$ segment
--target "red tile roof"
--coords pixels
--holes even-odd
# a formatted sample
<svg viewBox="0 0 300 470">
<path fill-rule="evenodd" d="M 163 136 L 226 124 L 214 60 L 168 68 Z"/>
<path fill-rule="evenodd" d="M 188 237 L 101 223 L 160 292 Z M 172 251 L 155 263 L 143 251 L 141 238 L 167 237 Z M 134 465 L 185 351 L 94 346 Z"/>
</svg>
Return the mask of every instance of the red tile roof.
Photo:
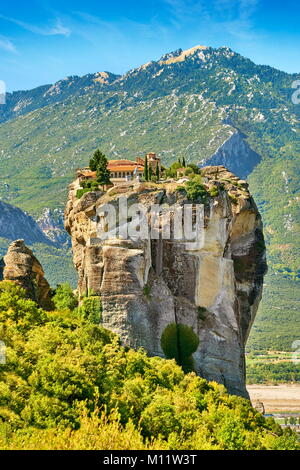
<svg viewBox="0 0 300 470">
<path fill-rule="evenodd" d="M 96 177 L 96 172 L 94 171 L 84 169 L 82 170 L 78 170 L 78 175 L 84 176 L 87 177 Z"/>
<path fill-rule="evenodd" d="M 139 158 L 138 163 L 131 160 L 124 159 L 118 160 L 109 160 L 107 168 L 108 168 L 110 172 L 114 173 L 115 172 L 133 172 L 137 169 L 138 172 L 144 172 L 143 160 Z M 87 168 L 77 169 L 77 175 L 89 178 L 96 178 L 96 172 L 91 170 Z"/>
<path fill-rule="evenodd" d="M 138 171 L 143 171 L 144 169 L 144 167 L 140 165 L 132 164 L 130 165 L 111 165 L 113 166 L 108 165 L 108 169 L 112 172 L 132 172 L 137 168 Z"/>
</svg>

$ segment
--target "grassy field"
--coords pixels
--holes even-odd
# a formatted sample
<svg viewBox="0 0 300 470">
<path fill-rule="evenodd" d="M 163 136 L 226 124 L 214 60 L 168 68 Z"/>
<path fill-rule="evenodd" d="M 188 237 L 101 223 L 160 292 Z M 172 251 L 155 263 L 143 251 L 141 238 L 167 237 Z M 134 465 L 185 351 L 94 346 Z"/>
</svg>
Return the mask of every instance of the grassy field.
<svg viewBox="0 0 300 470">
<path fill-rule="evenodd" d="M 286 362 L 289 363 L 293 361 L 300 364 L 300 357 L 294 359 L 294 352 L 282 351 L 267 351 L 265 352 L 255 352 L 247 354 L 247 364 L 252 366 L 256 364 L 270 364 Z"/>
<path fill-rule="evenodd" d="M 296 384 L 289 384 L 284 383 L 276 385 L 270 385 L 252 384 L 247 386 L 247 387 L 251 400 L 254 405 L 256 401 L 261 401 L 264 405 L 266 413 L 295 413 L 300 415 L 300 383 Z"/>
</svg>

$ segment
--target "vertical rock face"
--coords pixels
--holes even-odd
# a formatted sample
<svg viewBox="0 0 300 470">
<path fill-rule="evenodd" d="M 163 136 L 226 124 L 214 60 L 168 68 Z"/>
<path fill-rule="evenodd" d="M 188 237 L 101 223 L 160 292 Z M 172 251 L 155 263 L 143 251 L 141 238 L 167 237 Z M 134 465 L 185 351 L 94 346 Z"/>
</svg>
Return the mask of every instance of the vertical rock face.
<svg viewBox="0 0 300 470">
<path fill-rule="evenodd" d="M 266 270 L 265 251 L 261 219 L 254 202 L 248 191 L 247 184 L 222 167 L 206 167 L 202 171 L 207 194 L 214 194 L 208 197 L 205 204 L 204 242 L 195 246 L 176 239 L 153 239 L 149 236 L 146 240 L 113 238 L 101 241 L 96 235 L 96 213 L 108 203 L 118 207 L 118 197 L 127 197 L 128 205 L 138 202 L 149 208 L 151 204 L 183 206 L 191 202 L 184 191 L 178 190 L 177 183 L 159 185 L 141 184 L 119 186 L 110 190 L 106 194 L 93 192 L 86 194 L 79 200 L 75 197 L 78 181 L 71 185 L 65 216 L 65 225 L 72 238 L 74 262 L 79 274 L 78 290 L 81 294 L 91 289 L 102 297 L 102 321 L 104 326 L 119 334 L 123 342 L 132 347 L 143 347 L 152 355 L 164 356 L 161 343 L 162 334 L 169 324 L 188 325 L 199 338 L 199 345 L 193 356 L 195 372 L 207 379 L 223 383 L 231 393 L 246 396 L 245 379 L 244 348 L 262 293 L 263 276 Z"/>
<path fill-rule="evenodd" d="M 41 265 L 30 249 L 26 247 L 23 240 L 17 240 L 10 245 L 7 253 L 4 257 L 4 271 L 3 276 L 4 280 L 9 280 L 15 282 L 27 291 L 28 297 L 37 302 L 39 306 L 45 309 L 50 309 L 52 305 L 50 295 L 50 287 L 44 276 L 44 272 Z"/>
</svg>

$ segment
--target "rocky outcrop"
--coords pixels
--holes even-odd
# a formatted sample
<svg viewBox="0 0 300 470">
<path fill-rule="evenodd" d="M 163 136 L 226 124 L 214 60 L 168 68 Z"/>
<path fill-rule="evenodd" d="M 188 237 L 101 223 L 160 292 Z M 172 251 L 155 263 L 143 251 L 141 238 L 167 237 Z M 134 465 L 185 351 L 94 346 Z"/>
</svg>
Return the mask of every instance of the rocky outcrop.
<svg viewBox="0 0 300 470">
<path fill-rule="evenodd" d="M 26 290 L 28 297 L 37 302 L 39 306 L 45 309 L 51 309 L 52 305 L 50 294 L 50 287 L 44 276 L 44 272 L 41 265 L 30 249 L 26 247 L 23 240 L 15 240 L 9 247 L 7 253 L 4 257 L 4 271 L 3 276 L 4 280 L 14 281 L 16 283 Z"/>
<path fill-rule="evenodd" d="M 164 356 L 161 340 L 162 334 L 170 324 L 184 324 L 191 328 L 201 341 L 193 356 L 195 372 L 207 379 L 223 383 L 231 393 L 246 396 L 245 379 L 244 347 L 262 294 L 263 276 L 266 270 L 265 249 L 261 219 L 256 206 L 248 190 L 248 185 L 222 167 L 207 167 L 202 170 L 203 178 L 208 197 L 205 204 L 204 242 L 195 246 L 173 238 L 165 239 L 125 239 L 115 237 L 105 240 L 98 238 L 99 214 L 108 202 L 117 207 L 120 196 L 126 197 L 129 205 L 138 202 L 149 208 L 154 202 L 162 207 L 167 204 L 181 207 L 190 202 L 184 190 L 177 187 L 177 182 L 159 185 L 138 183 L 121 185 L 110 189 L 106 194 L 93 192 L 87 193 L 80 199 L 76 199 L 77 181 L 71 185 L 65 215 L 65 225 L 72 238 L 74 261 L 79 276 L 78 289 L 81 294 L 92 290 L 102 298 L 102 322 L 105 327 L 119 334 L 123 343 L 133 347 L 143 347 L 152 355 Z"/>
</svg>

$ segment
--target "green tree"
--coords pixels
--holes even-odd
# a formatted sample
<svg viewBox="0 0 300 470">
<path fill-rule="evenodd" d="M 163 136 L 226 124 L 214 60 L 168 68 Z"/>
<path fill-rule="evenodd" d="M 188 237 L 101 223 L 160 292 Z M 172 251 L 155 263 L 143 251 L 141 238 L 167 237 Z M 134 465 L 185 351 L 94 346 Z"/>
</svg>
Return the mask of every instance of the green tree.
<svg viewBox="0 0 300 470">
<path fill-rule="evenodd" d="M 93 295 L 94 296 L 84 297 L 79 308 L 79 312 L 82 316 L 85 319 L 92 323 L 99 324 L 101 320 L 102 308 L 101 298 L 99 296 Z"/>
<path fill-rule="evenodd" d="M 159 357 L 149 357 L 143 349 L 135 350 L 122 346 L 118 337 L 95 323 L 95 317 L 89 314 L 95 310 L 86 304 L 89 315 L 77 315 L 68 310 L 49 312 L 44 312 L 33 302 L 25 298 L 25 291 L 13 283 L 0 282 L 0 340 L 6 344 L 6 364 L 1 364 L 0 377 L 0 448 L 29 450 L 56 449 L 109 450 L 113 449 L 194 450 L 268 450 L 299 450 L 298 435 L 289 428 L 284 430 L 271 418 L 266 419 L 252 407 L 250 401 L 227 393 L 225 387 L 214 382 L 208 382 L 194 373 L 185 374 L 174 360 L 166 360 Z M 184 359 L 197 348 L 198 338 L 188 325 L 168 325 L 164 333 L 168 355 Z M 100 299 L 91 294 L 87 299 L 92 299 L 100 305 Z"/>
<path fill-rule="evenodd" d="M 11 281 L 0 281 L 0 326 L 4 327 L 6 323 L 14 323 L 18 330 L 26 330 L 33 326 L 41 323 L 45 317 L 45 312 L 37 306 L 35 302 L 27 298 L 26 291 L 15 283 Z"/>
<path fill-rule="evenodd" d="M 205 187 L 202 182 L 201 176 L 200 175 L 196 175 L 193 179 L 188 181 L 185 183 L 185 187 L 187 192 L 188 199 L 189 199 L 195 202 L 196 201 L 200 201 L 200 202 L 205 204 L 207 201 L 208 197 L 208 193 Z"/>
<path fill-rule="evenodd" d="M 96 171 L 96 175 L 97 183 L 98 184 L 102 185 L 111 184 L 110 177 L 110 172 L 107 167 L 108 165 L 108 161 L 105 155 L 98 149 L 94 152 L 92 159 L 91 157 L 90 162 L 90 168 L 92 171 Z"/>
<path fill-rule="evenodd" d="M 190 163 L 189 163 L 187 167 L 187 168 L 191 168 L 195 174 L 199 174 L 200 173 L 200 169 L 199 168 L 196 164 Z"/>
<path fill-rule="evenodd" d="M 72 311 L 73 310 L 77 307 L 78 303 L 76 296 L 75 296 L 71 287 L 68 283 L 63 283 L 65 284 L 58 285 L 56 289 L 55 294 L 53 298 L 54 306 L 55 304 L 56 309 L 61 310 L 68 309 Z"/>
<path fill-rule="evenodd" d="M 153 174 L 152 166 L 150 164 L 148 172 L 148 180 L 150 180 L 151 181 Z"/>
<path fill-rule="evenodd" d="M 104 154 L 98 149 L 94 152 L 92 159 L 91 157 L 89 164 L 91 170 L 93 171 L 97 171 L 97 169 L 103 158 L 104 157 L 106 158 Z"/>
<path fill-rule="evenodd" d="M 183 167 L 187 167 L 186 166 L 185 158 L 183 156 L 182 165 Z"/>
<path fill-rule="evenodd" d="M 149 178 L 148 163 L 147 154 L 145 157 L 144 173 L 144 178 L 146 182 L 147 180 L 148 182 Z"/>
<path fill-rule="evenodd" d="M 182 168 L 182 164 L 178 161 L 172 164 L 169 169 L 166 170 L 166 176 L 168 177 L 175 178 L 177 175 L 177 170 L 181 168 Z"/>
<path fill-rule="evenodd" d="M 159 165 L 157 161 L 156 168 L 156 175 L 157 181 L 160 177 L 160 174 Z"/>
<path fill-rule="evenodd" d="M 111 184 L 110 177 L 110 172 L 107 167 L 108 165 L 108 161 L 105 155 L 101 153 L 97 167 L 96 174 L 97 178 L 97 182 L 101 185 L 106 185 Z"/>
</svg>

